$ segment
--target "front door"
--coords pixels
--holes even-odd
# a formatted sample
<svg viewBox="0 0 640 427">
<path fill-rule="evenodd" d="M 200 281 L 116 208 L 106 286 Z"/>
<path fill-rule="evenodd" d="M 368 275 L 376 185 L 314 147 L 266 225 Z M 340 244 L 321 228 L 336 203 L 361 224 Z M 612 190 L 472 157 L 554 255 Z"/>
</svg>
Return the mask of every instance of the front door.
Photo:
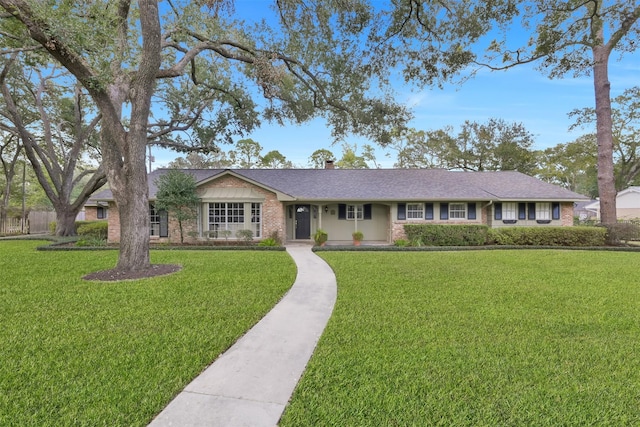
<svg viewBox="0 0 640 427">
<path fill-rule="evenodd" d="M 295 218 L 295 239 L 310 239 L 310 205 L 295 205 L 295 209 L 296 213 Z"/>
</svg>

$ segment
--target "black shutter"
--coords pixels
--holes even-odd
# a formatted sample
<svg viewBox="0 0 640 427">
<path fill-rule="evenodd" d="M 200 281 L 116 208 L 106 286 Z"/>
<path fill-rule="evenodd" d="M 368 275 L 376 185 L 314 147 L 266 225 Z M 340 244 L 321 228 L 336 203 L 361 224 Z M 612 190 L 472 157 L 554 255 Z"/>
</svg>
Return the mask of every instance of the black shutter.
<svg viewBox="0 0 640 427">
<path fill-rule="evenodd" d="M 168 237 L 168 212 L 165 210 L 161 210 L 158 212 L 160 223 L 159 237 Z"/>
<path fill-rule="evenodd" d="M 528 203 L 528 219 L 531 220 L 535 220 L 536 218 L 536 213 L 535 215 L 536 209 L 536 204 L 534 203 Z"/>
<path fill-rule="evenodd" d="M 521 220 L 525 220 L 526 218 L 526 203 L 518 203 L 518 219 Z"/>
<path fill-rule="evenodd" d="M 363 209 L 363 219 L 366 220 L 371 220 L 372 218 L 372 204 L 364 204 Z"/>
<path fill-rule="evenodd" d="M 559 220 L 560 218 L 560 204 L 556 202 L 554 203 L 552 203 L 552 219 L 555 220 Z"/>
<path fill-rule="evenodd" d="M 397 219 L 400 220 L 406 220 L 406 204 L 404 203 L 398 203 L 397 208 Z"/>
<path fill-rule="evenodd" d="M 495 203 L 494 208 L 494 219 L 497 220 L 501 220 L 502 218 L 502 203 Z"/>
<path fill-rule="evenodd" d="M 476 218 L 476 203 L 468 203 L 467 210 L 468 210 L 467 217 L 467 218 L 471 220 L 475 220 Z"/>
<path fill-rule="evenodd" d="M 448 218 L 448 203 L 440 203 L 440 219 L 443 220 L 447 220 Z"/>
<path fill-rule="evenodd" d="M 346 204 L 339 204 L 338 207 L 338 219 L 341 220 L 346 220 Z"/>
<path fill-rule="evenodd" d="M 434 218 L 434 208 L 433 203 L 426 203 L 425 206 L 425 219 L 428 220 L 433 220 Z"/>
</svg>

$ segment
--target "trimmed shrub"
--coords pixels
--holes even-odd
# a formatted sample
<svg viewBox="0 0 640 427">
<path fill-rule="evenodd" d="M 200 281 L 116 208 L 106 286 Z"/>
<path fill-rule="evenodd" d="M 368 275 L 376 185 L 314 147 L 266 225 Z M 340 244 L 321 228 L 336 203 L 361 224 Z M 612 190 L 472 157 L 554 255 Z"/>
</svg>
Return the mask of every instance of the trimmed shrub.
<svg viewBox="0 0 640 427">
<path fill-rule="evenodd" d="M 77 235 L 85 237 L 93 237 L 91 238 L 106 240 L 108 235 L 108 225 L 107 221 L 76 221 Z"/>
<path fill-rule="evenodd" d="M 475 246 L 484 245 L 487 239 L 488 226 L 484 225 L 454 225 L 432 224 L 407 224 L 403 227 L 411 245 L 416 246 Z"/>
<path fill-rule="evenodd" d="M 601 246 L 605 244 L 606 229 L 598 227 L 505 227 L 503 228 L 491 229 L 487 237 L 487 243 L 491 244 L 504 245 L 541 246 Z"/>
<path fill-rule="evenodd" d="M 279 246 L 279 244 L 277 240 L 272 237 L 269 237 L 263 240 L 258 243 L 258 246 L 265 247 L 272 247 Z"/>
<path fill-rule="evenodd" d="M 640 239 L 640 226 L 631 222 L 626 223 L 618 223 L 610 225 L 602 225 L 607 231 L 606 237 L 606 241 L 613 244 L 619 244 L 624 241 L 625 242 L 632 240 L 636 240 Z"/>
</svg>

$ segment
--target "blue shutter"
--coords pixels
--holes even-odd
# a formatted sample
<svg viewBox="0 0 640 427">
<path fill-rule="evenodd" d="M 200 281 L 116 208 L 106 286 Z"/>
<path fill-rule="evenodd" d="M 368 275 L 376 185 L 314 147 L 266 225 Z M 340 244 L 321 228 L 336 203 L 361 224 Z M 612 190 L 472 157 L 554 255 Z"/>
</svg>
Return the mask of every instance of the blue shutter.
<svg viewBox="0 0 640 427">
<path fill-rule="evenodd" d="M 531 220 L 535 220 L 536 218 L 535 211 L 536 213 L 536 204 L 534 203 L 528 203 L 528 219 Z"/>
<path fill-rule="evenodd" d="M 448 203 L 440 203 L 440 219 L 443 220 L 447 220 L 448 218 Z"/>
<path fill-rule="evenodd" d="M 433 203 L 426 203 L 425 206 L 425 219 L 428 220 L 433 220 L 434 218 L 434 208 Z"/>
<path fill-rule="evenodd" d="M 552 203 L 552 219 L 555 220 L 559 220 L 560 218 L 560 204 L 556 202 L 554 203 Z"/>
<path fill-rule="evenodd" d="M 497 220 L 501 220 L 502 218 L 502 203 L 495 203 L 494 208 L 494 219 Z"/>
<path fill-rule="evenodd" d="M 341 220 L 346 220 L 346 204 L 339 204 L 338 207 L 338 219 Z"/>
<path fill-rule="evenodd" d="M 526 218 L 526 203 L 518 203 L 518 219 L 521 220 L 525 220 Z"/>
<path fill-rule="evenodd" d="M 467 218 L 471 220 L 475 220 L 476 218 L 476 203 L 468 203 L 467 210 Z"/>
<path fill-rule="evenodd" d="M 363 219 L 366 220 L 371 220 L 372 218 L 372 204 L 364 204 L 363 209 Z"/>
<path fill-rule="evenodd" d="M 406 218 L 406 204 L 404 203 L 398 203 L 397 208 L 397 219 L 400 220 L 405 220 Z"/>
</svg>

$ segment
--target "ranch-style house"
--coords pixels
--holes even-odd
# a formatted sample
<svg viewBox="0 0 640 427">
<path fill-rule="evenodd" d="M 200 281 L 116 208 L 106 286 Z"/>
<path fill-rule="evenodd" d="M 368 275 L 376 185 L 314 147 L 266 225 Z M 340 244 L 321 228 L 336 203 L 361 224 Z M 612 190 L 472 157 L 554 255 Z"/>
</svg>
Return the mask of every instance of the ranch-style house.
<svg viewBox="0 0 640 427">
<path fill-rule="evenodd" d="M 364 234 L 364 242 L 390 243 L 405 237 L 403 225 L 415 223 L 444 224 L 485 224 L 490 227 L 547 226 L 572 226 L 574 202 L 589 200 L 584 196 L 515 171 L 468 172 L 431 169 L 335 169 L 330 162 L 325 169 L 189 169 L 182 170 L 195 178 L 200 201 L 197 221 L 187 225 L 184 241 L 219 240 L 234 240 L 238 230 L 250 229 L 256 241 L 276 234 L 287 241 L 310 241 L 318 228 L 328 233 L 330 243 L 351 242 L 351 233 L 357 230 Z M 157 190 L 156 180 L 168 169 L 158 169 L 149 174 L 149 196 L 150 240 L 160 242 L 179 241 L 177 222 L 153 206 Z M 103 190 L 93 195 L 86 207 L 86 219 L 106 218 L 108 222 L 108 242 L 120 241 L 119 216 L 110 190 Z"/>
</svg>

